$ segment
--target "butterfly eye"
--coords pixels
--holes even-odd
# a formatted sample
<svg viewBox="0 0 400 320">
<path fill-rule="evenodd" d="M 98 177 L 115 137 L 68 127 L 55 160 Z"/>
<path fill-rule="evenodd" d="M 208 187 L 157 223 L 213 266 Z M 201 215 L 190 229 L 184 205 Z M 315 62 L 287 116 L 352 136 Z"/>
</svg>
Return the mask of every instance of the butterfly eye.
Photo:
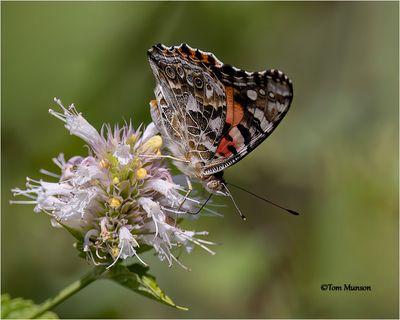
<svg viewBox="0 0 400 320">
<path fill-rule="evenodd" d="M 197 88 L 200 89 L 203 87 L 203 80 L 201 78 L 197 77 L 194 79 L 194 83 Z"/>
<path fill-rule="evenodd" d="M 177 74 L 182 78 L 183 78 L 185 73 L 184 72 L 183 68 L 179 66 L 177 68 Z"/>
<path fill-rule="evenodd" d="M 166 66 L 165 70 L 166 74 L 169 78 L 174 79 L 175 77 L 175 70 L 170 66 Z"/>
</svg>

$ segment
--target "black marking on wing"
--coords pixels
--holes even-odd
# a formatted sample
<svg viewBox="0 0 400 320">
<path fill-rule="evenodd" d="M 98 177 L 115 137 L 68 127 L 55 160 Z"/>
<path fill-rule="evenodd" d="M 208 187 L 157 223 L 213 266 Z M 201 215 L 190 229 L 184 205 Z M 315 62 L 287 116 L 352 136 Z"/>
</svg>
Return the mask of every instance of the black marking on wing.
<svg viewBox="0 0 400 320">
<path fill-rule="evenodd" d="M 239 123 L 237 126 L 237 127 L 244 139 L 244 141 L 246 145 L 250 144 L 251 140 L 251 136 L 250 132 L 246 127 Z"/>
</svg>

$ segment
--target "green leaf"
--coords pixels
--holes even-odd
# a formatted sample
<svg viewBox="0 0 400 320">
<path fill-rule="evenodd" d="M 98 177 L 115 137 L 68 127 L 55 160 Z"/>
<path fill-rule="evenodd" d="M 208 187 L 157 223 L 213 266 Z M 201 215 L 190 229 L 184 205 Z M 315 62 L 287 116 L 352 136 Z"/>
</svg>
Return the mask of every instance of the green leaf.
<svg viewBox="0 0 400 320">
<path fill-rule="evenodd" d="M 68 226 L 59 221 L 56 221 L 64 228 L 75 238 L 79 241 L 83 242 L 84 238 L 84 237 L 81 231 L 78 230 Z"/>
<path fill-rule="evenodd" d="M 155 277 L 147 273 L 149 268 L 144 266 L 140 264 L 134 264 L 127 266 L 119 264 L 111 268 L 103 277 L 114 281 L 142 295 L 159 302 L 178 309 L 183 310 L 188 310 L 188 308 L 179 306 L 175 304 L 171 298 L 165 294 L 163 290 L 159 287 L 156 281 Z"/>
<path fill-rule="evenodd" d="M 2 294 L 1 297 L 1 319 L 25 319 L 29 318 L 38 310 L 39 306 L 34 304 L 31 300 L 26 300 L 19 298 L 11 299 L 8 294 Z M 38 317 L 44 319 L 59 319 L 57 315 L 54 312 L 48 311 Z"/>
<path fill-rule="evenodd" d="M 139 254 L 146 252 L 154 248 L 152 247 L 154 246 L 150 246 L 145 244 L 141 244 L 140 247 L 134 248 L 136 249 L 136 253 Z"/>
</svg>

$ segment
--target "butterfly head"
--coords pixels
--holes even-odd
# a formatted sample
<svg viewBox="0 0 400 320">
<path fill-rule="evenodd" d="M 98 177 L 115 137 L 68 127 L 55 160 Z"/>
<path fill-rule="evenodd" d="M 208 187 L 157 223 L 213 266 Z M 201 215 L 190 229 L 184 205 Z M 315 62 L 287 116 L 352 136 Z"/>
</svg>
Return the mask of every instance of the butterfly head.
<svg viewBox="0 0 400 320">
<path fill-rule="evenodd" d="M 217 173 L 212 175 L 206 176 L 203 180 L 203 184 L 206 190 L 211 193 L 214 194 L 218 195 L 229 196 L 230 194 L 227 188 L 226 189 L 226 184 L 223 178 L 223 172 L 219 172 Z"/>
<path fill-rule="evenodd" d="M 221 195 L 225 196 L 230 197 L 236 209 L 243 220 L 246 220 L 246 218 L 242 213 L 240 209 L 237 205 L 233 197 L 228 189 L 226 185 L 226 183 L 223 178 L 223 171 L 220 171 L 216 173 L 211 175 L 210 175 L 205 178 L 203 178 L 203 183 L 205 187 L 206 190 L 212 194 Z"/>
</svg>

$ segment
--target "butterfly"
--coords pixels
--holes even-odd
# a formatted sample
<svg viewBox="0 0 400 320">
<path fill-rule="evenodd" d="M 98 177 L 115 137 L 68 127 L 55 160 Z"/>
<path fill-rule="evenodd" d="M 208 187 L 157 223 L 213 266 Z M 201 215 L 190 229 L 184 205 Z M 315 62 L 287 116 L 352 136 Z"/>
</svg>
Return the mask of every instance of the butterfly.
<svg viewBox="0 0 400 320">
<path fill-rule="evenodd" d="M 223 63 L 212 54 L 193 48 L 186 44 L 169 47 L 158 44 L 148 50 L 148 59 L 156 80 L 155 93 L 156 100 L 150 102 L 151 116 L 167 147 L 175 159 L 174 164 L 188 177 L 200 180 L 207 191 L 213 194 L 230 195 L 223 177 L 223 170 L 239 161 L 253 150 L 272 133 L 288 111 L 293 97 L 293 86 L 291 80 L 281 71 L 274 69 L 257 72 L 248 72 Z"/>
</svg>

